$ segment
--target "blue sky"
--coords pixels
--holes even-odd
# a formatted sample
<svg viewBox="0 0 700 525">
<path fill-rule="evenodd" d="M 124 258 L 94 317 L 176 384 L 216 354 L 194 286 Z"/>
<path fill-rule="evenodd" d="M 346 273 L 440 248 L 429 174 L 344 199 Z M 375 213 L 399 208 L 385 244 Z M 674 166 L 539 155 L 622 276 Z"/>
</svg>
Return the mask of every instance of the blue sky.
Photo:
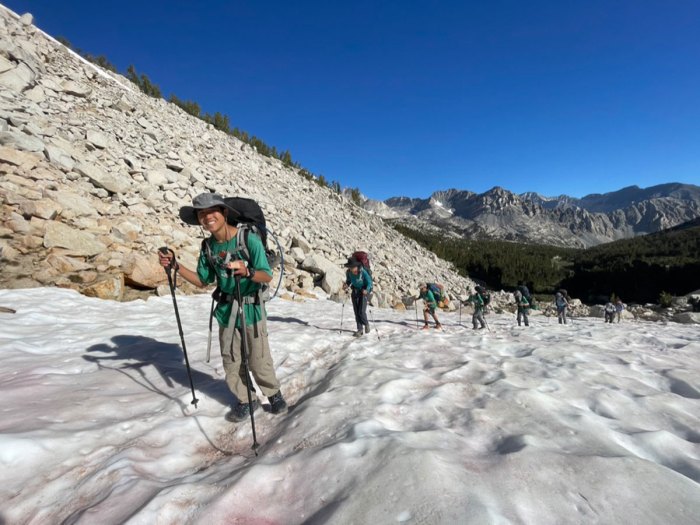
<svg viewBox="0 0 700 525">
<path fill-rule="evenodd" d="M 130 63 L 161 87 L 164 94 L 197 101 L 205 111 L 228 114 L 233 124 L 284 150 L 310 170 L 381 200 L 398 194 L 422 198 L 439 189 L 458 188 L 481 192 L 498 185 L 516 192 L 536 191 L 546 195 L 568 194 L 576 197 L 636 184 L 643 187 L 673 181 L 700 184 L 700 2 L 693 0 L 617 0 L 363 1 L 344 2 L 322 1 L 110 1 L 0 0 L 18 13 L 33 12 L 37 26 L 54 36 L 63 36 L 85 51 L 106 56 L 123 72 Z"/>
</svg>

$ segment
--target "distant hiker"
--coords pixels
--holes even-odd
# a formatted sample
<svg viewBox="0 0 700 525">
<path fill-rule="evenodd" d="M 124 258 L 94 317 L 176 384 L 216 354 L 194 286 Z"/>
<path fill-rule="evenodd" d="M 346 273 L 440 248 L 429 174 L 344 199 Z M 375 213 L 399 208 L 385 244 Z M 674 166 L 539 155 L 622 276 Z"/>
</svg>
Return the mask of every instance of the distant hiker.
<svg viewBox="0 0 700 525">
<path fill-rule="evenodd" d="M 367 304 L 373 285 L 372 278 L 369 272 L 364 268 L 362 263 L 357 259 L 351 256 L 345 265 L 347 269 L 346 274 L 346 281 L 343 286 L 344 289 L 351 288 L 351 298 L 357 327 L 357 331 L 352 335 L 359 337 L 366 333 L 370 333 L 370 328 L 367 316 Z"/>
<path fill-rule="evenodd" d="M 567 309 L 569 304 L 564 294 L 560 291 L 556 292 L 554 301 L 557 312 L 559 324 L 567 324 Z"/>
<path fill-rule="evenodd" d="M 613 323 L 616 311 L 615 309 L 615 305 L 610 301 L 608 301 L 604 307 L 604 311 L 605 323 Z"/>
<path fill-rule="evenodd" d="M 517 320 L 518 326 L 521 326 L 521 321 L 524 321 L 525 326 L 529 326 L 529 321 L 528 317 L 530 304 L 520 290 L 516 290 L 514 293 L 514 297 L 516 302 L 517 310 Z"/>
<path fill-rule="evenodd" d="M 249 232 L 246 244 L 250 258 L 246 261 L 241 254 L 243 248 L 237 246 L 238 228 L 228 223 L 240 216 L 239 212 L 225 204 L 223 197 L 213 193 L 203 193 L 193 199 L 193 205 L 180 208 L 180 218 L 189 225 L 198 225 L 212 236 L 203 241 L 196 270 L 191 270 L 173 259 L 173 254 L 159 252 L 160 262 L 165 268 L 172 264 L 184 279 L 198 287 L 203 287 L 216 281 L 217 287 L 214 298 L 219 302 L 214 313 L 219 325 L 219 342 L 227 384 L 237 401 L 225 418 L 230 421 L 242 421 L 258 408 L 258 401 L 247 402 L 248 386 L 245 371 L 241 364 L 242 330 L 240 317 L 234 314 L 238 309 L 235 277 L 240 275 L 240 289 L 244 304 L 243 309 L 246 322 L 245 329 L 248 344 L 247 351 L 250 371 L 259 387 L 270 403 L 270 411 L 274 414 L 286 411 L 287 405 L 281 393 L 268 343 L 265 307 L 258 294 L 261 284 L 271 282 L 272 274 L 261 239 L 257 234 Z"/>
<path fill-rule="evenodd" d="M 619 323 L 621 322 L 621 318 L 622 312 L 625 308 L 624 304 L 619 297 L 618 297 L 615 302 L 615 307 L 617 322 Z"/>
<path fill-rule="evenodd" d="M 442 326 L 438 319 L 436 312 L 438 306 L 438 302 L 430 288 L 428 283 L 422 283 L 420 286 L 420 290 L 419 299 L 422 299 L 424 303 L 423 313 L 424 319 L 424 326 L 420 329 L 424 330 L 429 328 L 429 316 L 431 316 L 435 322 L 435 329 L 440 329 Z"/>
<path fill-rule="evenodd" d="M 473 330 L 486 328 L 486 324 L 484 318 L 484 311 L 486 304 L 483 295 L 485 292 L 481 286 L 476 286 L 474 294 L 470 295 L 467 301 L 473 304 L 474 312 L 472 318 Z"/>
<path fill-rule="evenodd" d="M 528 287 L 524 281 L 519 281 L 518 285 L 516 290 L 521 292 L 522 297 L 526 299 L 531 309 L 532 308 L 537 308 L 534 297 L 532 296 Z"/>
</svg>

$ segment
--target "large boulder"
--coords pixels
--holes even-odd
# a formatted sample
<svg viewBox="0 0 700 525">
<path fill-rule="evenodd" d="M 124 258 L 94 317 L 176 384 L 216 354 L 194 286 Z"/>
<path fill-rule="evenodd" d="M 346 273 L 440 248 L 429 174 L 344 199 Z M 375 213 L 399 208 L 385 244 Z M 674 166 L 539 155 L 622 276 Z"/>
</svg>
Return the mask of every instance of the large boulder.
<svg viewBox="0 0 700 525">
<path fill-rule="evenodd" d="M 124 294 L 124 276 L 121 274 L 105 276 L 96 282 L 82 288 L 80 289 L 81 293 L 87 296 L 103 299 L 117 300 L 118 301 L 122 299 Z"/>
<path fill-rule="evenodd" d="M 92 234 L 86 231 L 76 229 L 58 221 L 47 221 L 43 242 L 45 248 L 59 247 L 67 249 L 71 254 L 81 256 L 94 256 L 104 251 L 107 247 L 102 243 Z"/>
<path fill-rule="evenodd" d="M 123 263 L 122 267 L 125 277 L 126 284 L 139 288 L 154 289 L 163 284 L 168 279 L 163 267 L 159 264 L 158 259 L 155 254 L 149 255 L 138 253 L 131 253 L 126 258 Z"/>
<path fill-rule="evenodd" d="M 321 286 L 324 291 L 330 294 L 338 292 L 342 287 L 342 285 L 345 281 L 345 273 L 337 265 L 325 258 L 317 254 L 313 254 L 305 258 L 301 265 L 302 269 L 322 276 Z"/>
<path fill-rule="evenodd" d="M 682 312 L 680 313 L 676 313 L 673 317 L 673 321 L 684 324 L 700 324 L 700 312 Z"/>
</svg>

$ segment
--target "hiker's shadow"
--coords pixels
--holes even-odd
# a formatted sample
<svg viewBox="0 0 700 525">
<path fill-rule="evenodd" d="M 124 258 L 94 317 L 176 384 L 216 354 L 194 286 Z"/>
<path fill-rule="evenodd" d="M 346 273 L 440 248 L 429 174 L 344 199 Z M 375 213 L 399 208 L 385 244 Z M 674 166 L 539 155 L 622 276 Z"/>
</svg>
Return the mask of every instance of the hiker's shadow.
<svg viewBox="0 0 700 525">
<path fill-rule="evenodd" d="M 191 388 L 182 350 L 179 345 L 161 342 L 149 337 L 130 335 L 118 335 L 111 338 L 111 344 L 100 344 L 89 347 L 83 358 L 88 361 L 96 363 L 99 367 L 113 370 L 126 376 L 146 389 L 177 402 L 184 412 L 187 405 L 179 398 L 183 395 L 180 387 Z M 223 378 L 218 379 L 191 367 L 192 380 L 196 391 L 201 393 L 225 406 L 231 406 L 235 401 Z M 155 381 L 145 371 L 152 366 L 158 373 L 165 385 L 159 381 Z"/>
</svg>

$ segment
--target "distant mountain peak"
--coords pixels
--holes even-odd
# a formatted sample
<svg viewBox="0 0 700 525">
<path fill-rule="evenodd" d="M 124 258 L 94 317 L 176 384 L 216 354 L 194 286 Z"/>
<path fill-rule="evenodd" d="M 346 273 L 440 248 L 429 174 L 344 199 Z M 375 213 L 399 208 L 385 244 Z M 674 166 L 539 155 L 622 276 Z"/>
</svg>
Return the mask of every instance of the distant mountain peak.
<svg viewBox="0 0 700 525">
<path fill-rule="evenodd" d="M 700 186 L 673 182 L 642 189 L 635 184 L 612 192 L 587 195 L 580 199 L 566 195 L 547 197 L 534 192 L 516 194 L 500 186 L 495 186 L 480 194 L 465 190 L 451 189 L 435 191 L 428 199 L 397 197 L 385 200 L 386 209 L 379 215 L 399 222 L 409 218 L 420 221 L 427 227 L 439 227 L 467 237 L 484 237 L 567 246 L 585 247 L 661 230 L 697 218 L 700 214 Z"/>
</svg>

